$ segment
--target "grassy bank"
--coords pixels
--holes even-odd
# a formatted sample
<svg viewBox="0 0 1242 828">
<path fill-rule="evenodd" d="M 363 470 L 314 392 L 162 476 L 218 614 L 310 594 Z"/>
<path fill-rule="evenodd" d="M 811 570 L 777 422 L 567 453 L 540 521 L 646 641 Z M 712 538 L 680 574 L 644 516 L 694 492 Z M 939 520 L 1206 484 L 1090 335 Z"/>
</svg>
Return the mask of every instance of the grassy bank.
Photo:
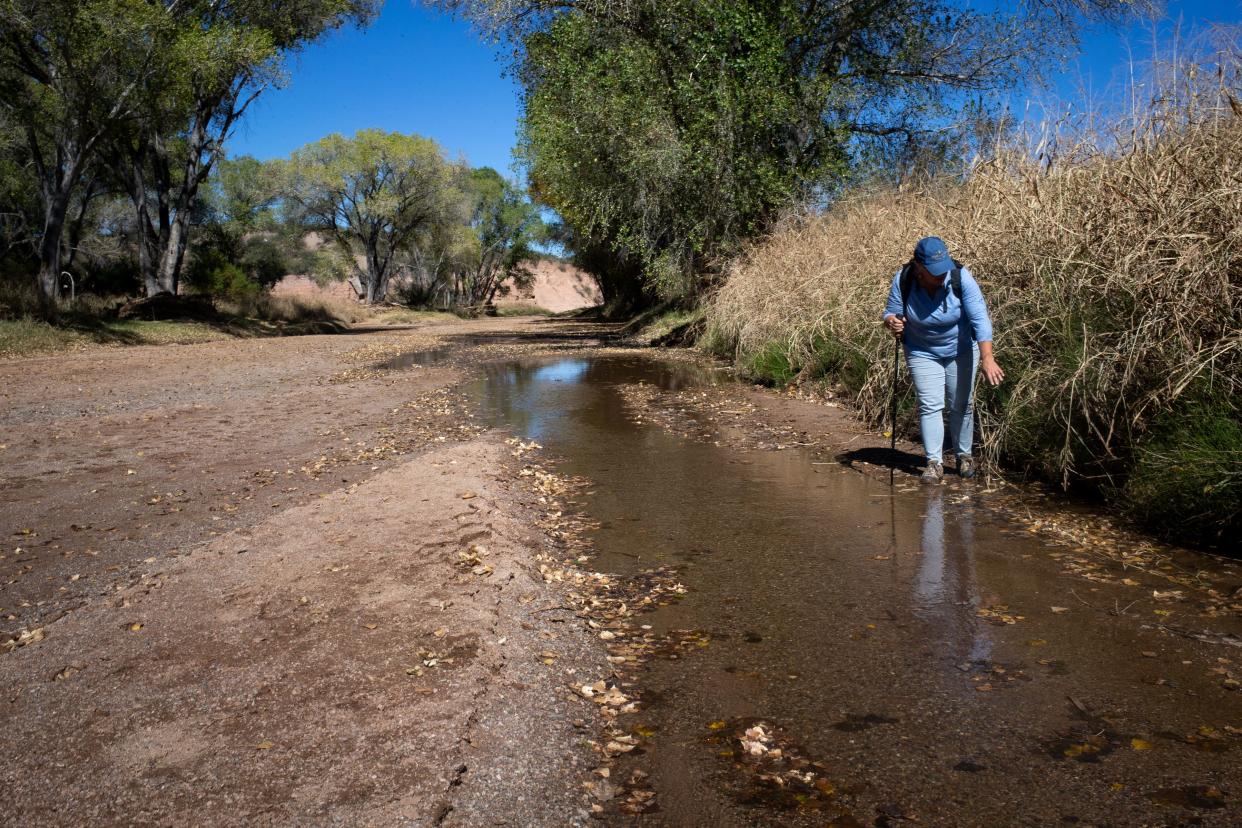
<svg viewBox="0 0 1242 828">
<path fill-rule="evenodd" d="M 1023 146 L 1002 147 L 963 181 L 858 195 L 837 204 L 827 215 L 793 223 L 743 256 L 710 306 L 705 344 L 757 378 L 778 382 L 823 380 L 854 402 L 862 416 L 877 427 L 885 417 L 893 384 L 893 344 L 878 322 L 892 275 L 921 235 L 939 234 L 980 279 L 995 323 L 997 356 L 1008 377 L 999 391 L 980 388 L 978 410 L 983 454 L 995 463 L 1103 497 L 1147 526 L 1182 539 L 1216 545 L 1242 526 L 1242 216 L 1242 120 L 1229 105 L 1201 117 L 1153 118 L 1134 131 L 1064 149 L 1052 163 Z M 904 368 L 898 382 L 904 432 L 913 432 L 912 400 Z"/>
</svg>

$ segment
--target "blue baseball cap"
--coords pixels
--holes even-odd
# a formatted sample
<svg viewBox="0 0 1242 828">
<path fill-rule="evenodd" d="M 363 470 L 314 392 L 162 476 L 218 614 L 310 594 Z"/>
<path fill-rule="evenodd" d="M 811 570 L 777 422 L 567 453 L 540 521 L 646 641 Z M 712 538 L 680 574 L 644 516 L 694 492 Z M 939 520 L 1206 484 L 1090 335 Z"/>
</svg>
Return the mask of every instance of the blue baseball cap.
<svg viewBox="0 0 1242 828">
<path fill-rule="evenodd" d="M 914 251 L 914 259 L 926 268 L 930 275 L 937 277 L 942 277 L 950 271 L 954 265 L 947 246 L 943 240 L 938 237 L 931 236 L 921 239 L 917 244 Z"/>
</svg>

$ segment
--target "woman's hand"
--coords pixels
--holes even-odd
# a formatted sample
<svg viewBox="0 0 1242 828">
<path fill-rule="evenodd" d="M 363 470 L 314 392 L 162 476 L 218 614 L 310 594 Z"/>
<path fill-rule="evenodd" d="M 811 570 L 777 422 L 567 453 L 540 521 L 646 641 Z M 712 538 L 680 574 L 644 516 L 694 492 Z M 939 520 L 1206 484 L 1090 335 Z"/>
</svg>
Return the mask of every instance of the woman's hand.
<svg viewBox="0 0 1242 828">
<path fill-rule="evenodd" d="M 1004 380 L 1004 372 L 991 355 L 981 357 L 980 365 L 980 369 L 987 381 L 993 386 L 997 386 Z"/>
<path fill-rule="evenodd" d="M 884 323 L 893 334 L 895 338 L 900 338 L 904 329 L 904 322 L 901 317 L 894 315 L 889 315 L 884 318 Z"/>
</svg>

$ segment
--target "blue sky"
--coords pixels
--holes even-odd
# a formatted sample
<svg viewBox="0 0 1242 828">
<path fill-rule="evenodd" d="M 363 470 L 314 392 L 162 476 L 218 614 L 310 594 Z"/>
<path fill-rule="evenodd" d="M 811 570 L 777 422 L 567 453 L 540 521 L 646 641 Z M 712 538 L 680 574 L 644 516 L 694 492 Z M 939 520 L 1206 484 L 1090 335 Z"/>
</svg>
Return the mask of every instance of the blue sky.
<svg viewBox="0 0 1242 828">
<path fill-rule="evenodd" d="M 466 23 L 412 4 L 410 0 L 388 0 L 380 17 L 369 29 L 336 31 L 289 62 L 289 83 L 283 88 L 266 92 L 253 106 L 230 142 L 230 155 L 252 154 L 262 159 L 287 156 L 294 149 L 333 132 L 348 134 L 367 127 L 417 133 L 437 140 L 452 157 L 464 156 L 474 166 L 491 166 L 510 176 L 519 113 L 518 90 L 491 46 L 482 42 Z M 1064 68 L 1049 92 L 1034 96 L 1040 100 L 1073 100 L 1085 89 L 1099 102 L 1115 96 L 1124 86 L 1129 59 L 1150 60 L 1152 35 L 1148 24 L 1133 24 L 1121 30 L 1099 25 L 1086 32 L 1083 54 Z M 1242 18 L 1242 0 L 1168 0 L 1168 17 L 1159 25 L 1163 42 L 1179 19 L 1186 30 L 1207 22 L 1238 23 Z M 1025 101 L 1016 100 L 1013 107 L 1020 109 Z"/>
<path fill-rule="evenodd" d="M 490 166 L 509 176 L 519 110 L 517 85 L 502 76 L 504 67 L 491 46 L 484 43 L 466 23 L 414 5 L 408 0 L 388 0 L 379 18 L 366 30 L 348 29 L 334 32 L 289 61 L 287 86 L 265 92 L 251 107 L 229 144 L 230 155 L 251 154 L 263 160 L 284 156 L 303 145 L 337 131 L 349 136 L 358 130 L 373 127 L 431 137 L 446 148 L 451 158 L 464 155 L 473 166 Z"/>
</svg>

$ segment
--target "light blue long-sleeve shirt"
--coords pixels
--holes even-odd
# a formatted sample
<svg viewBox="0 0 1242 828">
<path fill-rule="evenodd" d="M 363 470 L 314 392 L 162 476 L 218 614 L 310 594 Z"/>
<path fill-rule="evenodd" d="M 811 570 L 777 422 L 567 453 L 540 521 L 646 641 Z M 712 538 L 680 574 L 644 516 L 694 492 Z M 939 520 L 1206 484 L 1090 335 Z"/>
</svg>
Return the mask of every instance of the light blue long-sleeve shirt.
<svg viewBox="0 0 1242 828">
<path fill-rule="evenodd" d="M 951 358 L 972 347 L 975 342 L 991 341 L 993 337 L 992 326 L 980 287 L 968 268 L 962 266 L 961 273 L 962 299 L 958 299 L 953 293 L 951 275 L 946 277 L 943 286 L 930 296 L 914 278 L 909 294 L 907 305 L 903 312 L 900 283 L 901 269 L 894 275 L 888 300 L 882 316 L 905 314 L 904 343 L 907 354 L 939 358 Z"/>
</svg>

